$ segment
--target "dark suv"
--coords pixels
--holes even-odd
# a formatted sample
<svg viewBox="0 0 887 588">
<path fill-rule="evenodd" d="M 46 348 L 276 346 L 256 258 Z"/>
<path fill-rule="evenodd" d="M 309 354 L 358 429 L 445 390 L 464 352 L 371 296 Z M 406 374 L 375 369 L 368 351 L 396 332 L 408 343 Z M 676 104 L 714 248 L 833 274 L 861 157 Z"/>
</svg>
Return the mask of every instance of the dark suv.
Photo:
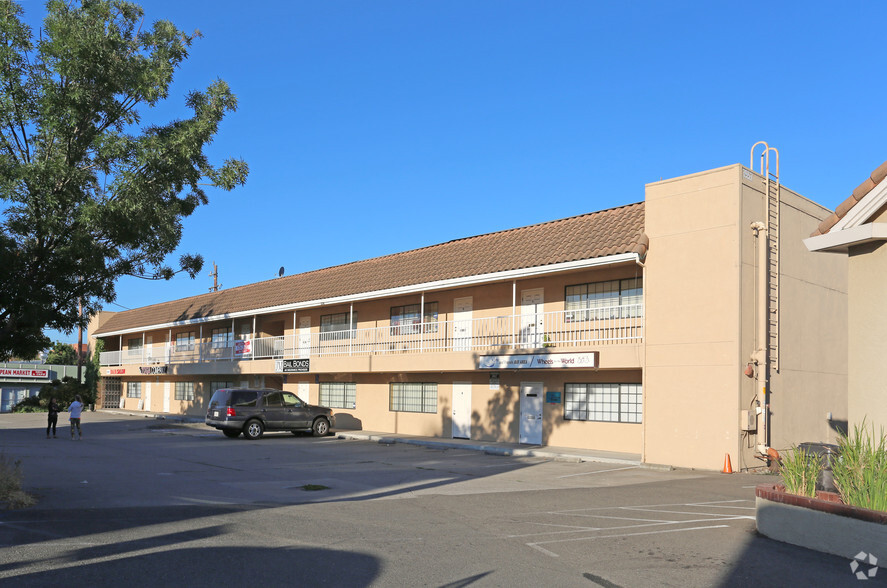
<svg viewBox="0 0 887 588">
<path fill-rule="evenodd" d="M 231 389 L 218 389 L 211 398 L 205 420 L 206 425 L 219 429 L 228 437 L 235 438 L 242 432 L 245 438 L 252 440 L 260 438 L 266 430 L 288 430 L 295 434 L 299 432 L 312 432 L 316 436 L 326 436 L 335 425 L 335 417 L 331 409 L 307 404 L 293 393 L 274 389 Z"/>
</svg>

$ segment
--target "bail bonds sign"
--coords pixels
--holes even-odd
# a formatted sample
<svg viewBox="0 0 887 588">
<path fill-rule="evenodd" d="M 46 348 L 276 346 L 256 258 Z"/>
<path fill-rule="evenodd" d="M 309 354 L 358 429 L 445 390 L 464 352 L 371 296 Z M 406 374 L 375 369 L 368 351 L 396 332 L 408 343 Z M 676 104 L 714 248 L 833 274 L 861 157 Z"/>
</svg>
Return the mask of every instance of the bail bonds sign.
<svg viewBox="0 0 887 588">
<path fill-rule="evenodd" d="M 287 360 L 275 360 L 275 372 L 280 373 L 305 373 L 310 371 L 310 359 L 289 359 Z"/>
<path fill-rule="evenodd" d="M 599 367 L 599 352 L 586 352 L 584 353 L 533 354 L 509 355 L 488 355 L 480 356 L 477 365 L 478 369 L 506 370 L 511 369 L 547 369 L 594 368 Z"/>
</svg>

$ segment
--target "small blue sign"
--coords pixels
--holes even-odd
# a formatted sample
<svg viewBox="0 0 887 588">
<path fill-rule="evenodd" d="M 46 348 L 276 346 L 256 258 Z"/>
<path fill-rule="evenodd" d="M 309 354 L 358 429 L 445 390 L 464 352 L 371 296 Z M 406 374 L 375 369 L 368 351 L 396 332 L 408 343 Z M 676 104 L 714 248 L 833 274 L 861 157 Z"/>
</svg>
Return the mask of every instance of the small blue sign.
<svg viewBox="0 0 887 588">
<path fill-rule="evenodd" d="M 546 403 L 553 404 L 561 404 L 562 400 L 562 393 L 558 391 L 546 391 Z"/>
</svg>

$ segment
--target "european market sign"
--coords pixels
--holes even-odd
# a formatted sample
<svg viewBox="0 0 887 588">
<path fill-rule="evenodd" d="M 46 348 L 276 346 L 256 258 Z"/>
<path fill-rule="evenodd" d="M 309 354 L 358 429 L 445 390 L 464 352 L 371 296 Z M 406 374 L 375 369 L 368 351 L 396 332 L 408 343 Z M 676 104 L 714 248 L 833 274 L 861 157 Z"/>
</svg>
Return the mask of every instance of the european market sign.
<svg viewBox="0 0 887 588">
<path fill-rule="evenodd" d="M 0 377 L 17 377 L 40 378 L 45 379 L 49 377 L 49 371 L 44 369 L 33 369 L 11 368 L 0 368 Z"/>
<path fill-rule="evenodd" d="M 519 369 L 564 369 L 579 368 L 586 369 L 599 367 L 599 352 L 586 352 L 581 353 L 535 354 L 507 355 L 482 355 L 478 361 L 478 369 L 508 370 Z"/>
</svg>

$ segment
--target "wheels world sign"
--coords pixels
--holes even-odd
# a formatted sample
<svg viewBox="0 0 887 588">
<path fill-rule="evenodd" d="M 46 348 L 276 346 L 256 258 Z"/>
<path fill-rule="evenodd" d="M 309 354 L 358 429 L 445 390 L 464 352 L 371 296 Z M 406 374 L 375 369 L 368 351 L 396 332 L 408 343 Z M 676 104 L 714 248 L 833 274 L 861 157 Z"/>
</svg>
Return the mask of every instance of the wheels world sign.
<svg viewBox="0 0 887 588">
<path fill-rule="evenodd" d="M 0 368 L 0 377 L 16 377 L 39 378 L 45 379 L 49 377 L 49 370 L 41 369 L 6 368 Z"/>
<path fill-rule="evenodd" d="M 488 355 L 480 356 L 478 363 L 478 369 L 493 369 L 497 370 L 516 369 L 559 369 L 582 368 L 594 368 L 599 367 L 598 352 L 580 353 L 538 354 L 506 355 Z"/>
</svg>

